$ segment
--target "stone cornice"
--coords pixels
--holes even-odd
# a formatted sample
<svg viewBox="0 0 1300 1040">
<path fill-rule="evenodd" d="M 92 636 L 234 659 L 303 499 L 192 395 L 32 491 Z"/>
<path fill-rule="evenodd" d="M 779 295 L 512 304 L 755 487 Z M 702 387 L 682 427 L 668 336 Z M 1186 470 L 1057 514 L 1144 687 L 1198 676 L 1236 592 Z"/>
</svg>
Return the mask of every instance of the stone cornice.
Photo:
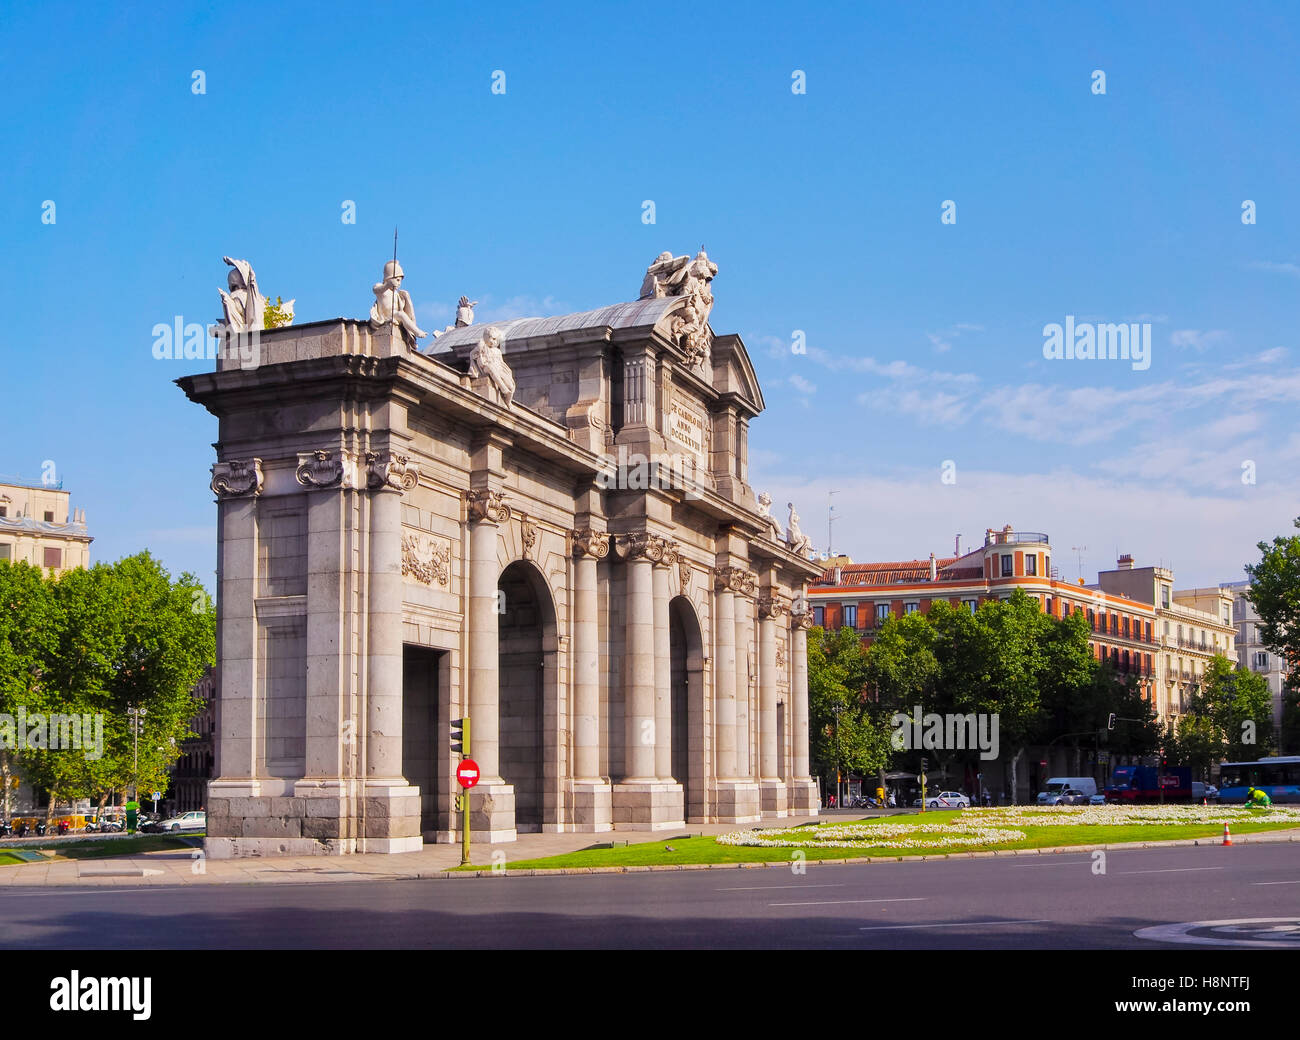
<svg viewBox="0 0 1300 1040">
<path fill-rule="evenodd" d="M 248 459 L 234 459 L 215 463 L 212 467 L 211 491 L 220 498 L 229 498 L 259 495 L 263 489 L 264 479 L 261 459 L 255 457 Z"/>
</svg>

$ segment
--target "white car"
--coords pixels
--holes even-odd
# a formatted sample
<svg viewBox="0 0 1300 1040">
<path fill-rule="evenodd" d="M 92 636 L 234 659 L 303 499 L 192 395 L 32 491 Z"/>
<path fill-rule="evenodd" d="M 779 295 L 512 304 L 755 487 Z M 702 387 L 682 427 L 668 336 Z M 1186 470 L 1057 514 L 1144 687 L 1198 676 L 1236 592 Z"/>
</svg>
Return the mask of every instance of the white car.
<svg viewBox="0 0 1300 1040">
<path fill-rule="evenodd" d="M 206 811 L 192 811 L 160 821 L 154 828 L 160 832 L 206 831 Z"/>
<path fill-rule="evenodd" d="M 949 791 L 936 793 L 927 793 L 925 800 L 926 807 L 930 809 L 963 809 L 970 808 L 971 804 L 970 800 L 964 793 Z M 921 798 L 916 798 L 913 805 L 919 807 L 921 803 Z"/>
</svg>

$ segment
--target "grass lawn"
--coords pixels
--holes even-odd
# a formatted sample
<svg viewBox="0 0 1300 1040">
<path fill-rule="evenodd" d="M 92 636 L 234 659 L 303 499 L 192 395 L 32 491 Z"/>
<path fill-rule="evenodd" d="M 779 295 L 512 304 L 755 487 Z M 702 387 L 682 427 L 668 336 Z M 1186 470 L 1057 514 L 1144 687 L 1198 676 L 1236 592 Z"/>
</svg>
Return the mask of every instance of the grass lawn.
<svg viewBox="0 0 1300 1040">
<path fill-rule="evenodd" d="M 168 835 L 136 835 L 118 839 L 96 840 L 56 845 L 39 842 L 21 845 L 21 851 L 57 850 L 56 855 L 45 857 L 43 861 L 94 859 L 135 855 L 143 853 L 191 848 L 184 840 Z M 14 856 L 7 850 L 0 850 L 0 866 L 21 865 L 23 861 Z"/>
<path fill-rule="evenodd" d="M 810 860 L 870 857 L 939 856 L 954 852 L 1024 849 L 1222 837 L 1223 821 L 1153 825 L 1145 824 L 1092 824 L 1031 826 L 1022 823 L 998 825 L 1024 832 L 1024 839 L 987 845 L 973 838 L 969 845 L 950 835 L 955 843 L 936 848 L 902 848 L 868 845 L 866 839 L 852 847 L 808 847 L 799 850 Z M 507 869 L 535 869 L 790 861 L 797 849 L 786 847 L 758 847 L 719 844 L 713 836 L 686 838 L 666 836 L 654 841 L 602 849 L 590 849 L 554 857 L 507 862 Z M 907 839 L 932 840 L 943 838 L 946 826 L 953 823 L 982 825 L 978 812 L 951 810 L 863 820 L 847 826 L 871 827 L 903 823 L 918 829 L 907 834 Z M 1300 818 L 1291 816 L 1229 821 L 1234 835 L 1300 827 Z M 822 829 L 847 825 L 837 822 L 810 828 L 764 829 L 763 833 L 771 838 L 813 836 Z M 480 866 L 460 869 L 485 869 Z M 992 827 L 993 817 L 986 817 Z"/>
</svg>

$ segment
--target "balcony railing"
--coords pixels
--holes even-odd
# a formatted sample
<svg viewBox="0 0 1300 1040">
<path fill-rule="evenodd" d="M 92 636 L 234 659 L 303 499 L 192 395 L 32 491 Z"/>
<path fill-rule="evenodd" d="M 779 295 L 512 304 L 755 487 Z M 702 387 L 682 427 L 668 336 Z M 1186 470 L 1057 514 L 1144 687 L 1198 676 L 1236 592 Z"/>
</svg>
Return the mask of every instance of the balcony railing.
<svg viewBox="0 0 1300 1040">
<path fill-rule="evenodd" d="M 1024 531 L 1009 531 L 1003 530 L 986 533 L 985 546 L 1005 544 L 1028 543 L 1035 543 L 1050 544 L 1047 533 Z"/>
</svg>

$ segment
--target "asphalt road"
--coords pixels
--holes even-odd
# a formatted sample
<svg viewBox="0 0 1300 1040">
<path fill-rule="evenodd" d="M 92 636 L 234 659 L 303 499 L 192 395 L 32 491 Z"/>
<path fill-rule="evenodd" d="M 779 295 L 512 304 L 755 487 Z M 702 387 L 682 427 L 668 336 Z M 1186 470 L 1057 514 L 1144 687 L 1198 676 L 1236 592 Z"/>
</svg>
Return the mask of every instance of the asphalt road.
<svg viewBox="0 0 1300 1040">
<path fill-rule="evenodd" d="M 1164 944 L 1134 936 L 1139 929 L 1186 922 L 1291 917 L 1300 921 L 1300 846 L 1289 843 L 1113 851 L 1106 854 L 1105 874 L 1095 873 L 1092 853 L 1005 858 L 808 867 L 802 877 L 782 868 L 603 875 L 298 884 L 279 882 L 186 888 L 35 888 L 0 891 L 0 934 L 5 948 L 103 949 L 120 948 L 215 949 L 244 948 L 729 948 L 1048 949 L 1153 948 Z M 1300 927 L 1282 928 L 1276 941 L 1300 950 Z"/>
</svg>

